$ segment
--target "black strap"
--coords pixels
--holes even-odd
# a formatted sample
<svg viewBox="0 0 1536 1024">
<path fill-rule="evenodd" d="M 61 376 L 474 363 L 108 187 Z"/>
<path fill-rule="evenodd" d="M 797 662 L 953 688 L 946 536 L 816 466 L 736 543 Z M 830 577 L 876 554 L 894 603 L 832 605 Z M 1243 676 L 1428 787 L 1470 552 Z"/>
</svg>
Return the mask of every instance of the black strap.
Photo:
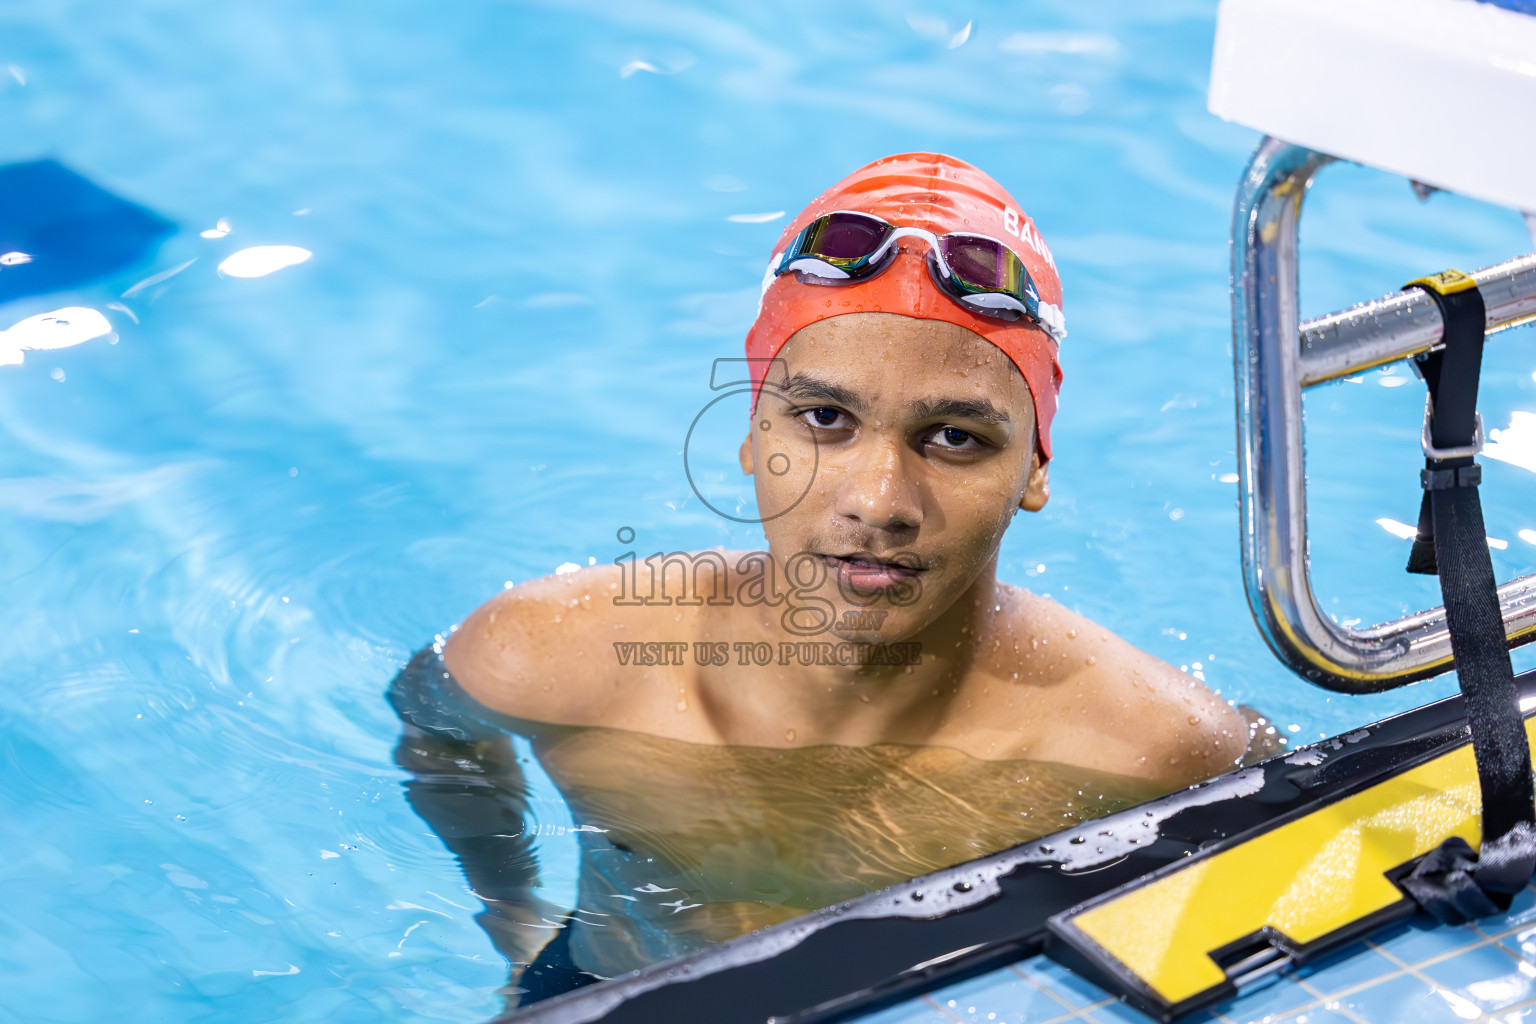
<svg viewBox="0 0 1536 1024">
<path fill-rule="evenodd" d="M 1427 449 L 1419 527 L 1407 571 L 1439 575 L 1454 659 L 1478 770 L 1482 804 L 1483 844 L 1477 854 L 1461 839 L 1451 839 L 1423 859 L 1402 885 L 1427 911 L 1448 924 L 1503 911 L 1536 871 L 1536 798 L 1529 747 L 1505 637 L 1478 493 L 1481 471 L 1471 455 L 1446 451 L 1474 447 L 1477 431 L 1476 403 L 1485 328 L 1485 303 L 1471 278 L 1453 270 L 1409 285 L 1422 288 L 1438 302 L 1444 319 L 1444 347 L 1419 360 L 1429 391 L 1426 430 L 1433 454 Z"/>
<path fill-rule="evenodd" d="M 1444 450 L 1472 446 L 1477 428 L 1476 405 L 1485 329 L 1485 309 L 1482 297 L 1471 278 L 1453 270 L 1409 284 L 1426 292 L 1440 307 L 1444 324 L 1443 347 L 1420 357 L 1418 362 L 1429 391 L 1428 433 L 1433 448 Z M 1442 489 L 1474 487 L 1480 482 L 1480 471 L 1471 456 L 1442 460 L 1426 455 L 1426 467 L 1422 481 L 1425 491 L 1407 572 L 1436 575 L 1437 565 L 1431 495 Z M 1447 482 L 1446 471 L 1469 470 L 1478 475 L 1477 479 L 1457 479 L 1454 484 Z M 1472 502 L 1481 510 L 1474 489 Z"/>
</svg>

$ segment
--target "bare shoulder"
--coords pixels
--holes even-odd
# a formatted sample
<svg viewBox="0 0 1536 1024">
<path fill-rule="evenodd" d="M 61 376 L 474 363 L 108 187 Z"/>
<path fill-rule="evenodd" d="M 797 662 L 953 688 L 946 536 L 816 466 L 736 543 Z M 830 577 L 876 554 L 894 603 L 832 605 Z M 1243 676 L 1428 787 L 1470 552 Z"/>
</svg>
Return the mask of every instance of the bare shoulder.
<svg viewBox="0 0 1536 1024">
<path fill-rule="evenodd" d="M 625 603 L 624 580 L 619 566 L 601 566 L 521 583 L 491 599 L 470 615 L 450 637 L 443 650 L 445 664 L 469 695 L 492 710 L 532 720 L 571 725 L 608 725 L 618 707 L 653 676 L 666 674 L 681 660 L 655 645 L 631 659 L 637 671 L 620 673 L 623 644 L 660 645 L 687 642 L 694 624 L 678 614 L 657 614 L 661 609 Z"/>
<path fill-rule="evenodd" d="M 999 622 L 988 674 L 1005 684 L 998 692 L 1025 693 L 1030 699 L 1023 702 L 1033 713 L 1020 733 L 1028 737 L 1029 756 L 1175 784 L 1191 783 L 1226 770 L 1241 760 L 1248 746 L 1248 727 L 1243 715 L 1198 680 L 1133 645 L 1091 620 L 1044 597 L 1009 587 L 1008 613 Z"/>
</svg>

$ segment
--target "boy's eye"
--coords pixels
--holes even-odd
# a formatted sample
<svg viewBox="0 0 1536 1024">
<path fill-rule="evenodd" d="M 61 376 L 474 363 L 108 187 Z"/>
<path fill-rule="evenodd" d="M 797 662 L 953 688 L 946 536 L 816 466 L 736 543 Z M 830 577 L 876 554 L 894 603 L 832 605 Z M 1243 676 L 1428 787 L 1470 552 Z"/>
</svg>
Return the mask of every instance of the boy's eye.
<svg viewBox="0 0 1536 1024">
<path fill-rule="evenodd" d="M 979 442 L 967 431 L 954 427 L 943 427 L 930 436 L 930 440 L 942 448 L 966 450 L 979 447 Z"/>
<path fill-rule="evenodd" d="M 824 429 L 846 426 L 843 411 L 830 407 L 820 407 L 807 410 L 800 415 L 810 425 Z"/>
</svg>

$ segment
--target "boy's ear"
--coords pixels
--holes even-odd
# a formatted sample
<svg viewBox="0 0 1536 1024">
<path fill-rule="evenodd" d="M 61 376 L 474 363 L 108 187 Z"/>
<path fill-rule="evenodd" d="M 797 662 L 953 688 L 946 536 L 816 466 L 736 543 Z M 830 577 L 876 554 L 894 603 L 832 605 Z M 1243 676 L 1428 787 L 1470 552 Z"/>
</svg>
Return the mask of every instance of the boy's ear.
<svg viewBox="0 0 1536 1024">
<path fill-rule="evenodd" d="M 1032 464 L 1029 479 L 1019 505 L 1022 510 L 1037 512 L 1047 505 L 1050 495 L 1048 472 L 1048 463 L 1041 463 L 1038 451 L 1032 457 Z"/>
<path fill-rule="evenodd" d="M 754 475 L 754 463 L 752 449 L 751 435 L 750 430 L 739 450 L 739 458 L 741 467 L 745 475 Z"/>
</svg>

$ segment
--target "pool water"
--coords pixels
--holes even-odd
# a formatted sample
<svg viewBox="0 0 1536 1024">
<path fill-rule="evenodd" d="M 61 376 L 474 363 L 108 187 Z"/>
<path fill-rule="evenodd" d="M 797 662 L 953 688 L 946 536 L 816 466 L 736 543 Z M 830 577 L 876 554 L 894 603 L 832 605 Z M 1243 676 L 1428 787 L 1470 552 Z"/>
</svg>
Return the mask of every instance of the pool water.
<svg viewBox="0 0 1536 1024">
<path fill-rule="evenodd" d="M 481 1021 L 500 1010 L 507 970 L 474 920 L 479 906 L 443 845 L 405 803 L 385 687 L 410 654 L 505 584 L 629 551 L 761 544 L 758 531 L 705 508 L 682 471 L 683 438 L 708 401 L 712 359 L 737 355 L 782 216 L 864 161 L 898 150 L 941 149 L 983 166 L 1021 199 L 1061 264 L 1069 326 L 1050 506 L 1017 522 L 1003 546 L 1002 576 L 1068 604 L 1275 720 L 1303 742 L 1451 693 L 1447 679 L 1372 698 L 1329 697 L 1294 680 L 1264 648 L 1248 615 L 1238 570 L 1227 236 L 1234 182 L 1257 138 L 1203 110 L 1215 4 L 600 4 L 154 1 L 120 6 L 61 0 L 0 9 L 0 165 L 49 158 L 176 226 L 149 254 L 65 289 L 6 301 L 0 328 L 68 306 L 97 311 L 111 334 L 0 365 L 0 514 L 4 514 L 0 830 L 0 1016 L 23 1021 Z M 1314 568 L 1320 600 L 1342 620 L 1376 621 L 1437 602 L 1433 581 L 1402 574 L 1408 546 L 1377 523 L 1416 515 L 1421 387 L 1399 366 L 1324 388 L 1307 399 Z M 1303 312 L 1331 311 L 1447 265 L 1472 269 L 1532 248 L 1519 215 L 1443 194 L 1421 205 L 1403 182 L 1353 167 L 1325 171 L 1303 218 Z M 1481 407 L 1507 461 L 1489 460 L 1483 497 L 1500 577 L 1536 570 L 1536 488 L 1536 368 L 1527 327 L 1491 344 Z M 536 787 L 532 811 L 553 892 L 573 883 L 576 845 L 557 795 Z M 690 446 L 717 508 L 749 493 L 724 468 L 741 434 L 724 412 Z M 310 257 L 251 278 L 216 269 L 234 254 L 262 246 L 296 246 Z M 1061 996 L 1061 1015 L 1097 1013 L 1106 1003 Z M 943 997 L 902 1013 L 962 1014 Z"/>
</svg>

